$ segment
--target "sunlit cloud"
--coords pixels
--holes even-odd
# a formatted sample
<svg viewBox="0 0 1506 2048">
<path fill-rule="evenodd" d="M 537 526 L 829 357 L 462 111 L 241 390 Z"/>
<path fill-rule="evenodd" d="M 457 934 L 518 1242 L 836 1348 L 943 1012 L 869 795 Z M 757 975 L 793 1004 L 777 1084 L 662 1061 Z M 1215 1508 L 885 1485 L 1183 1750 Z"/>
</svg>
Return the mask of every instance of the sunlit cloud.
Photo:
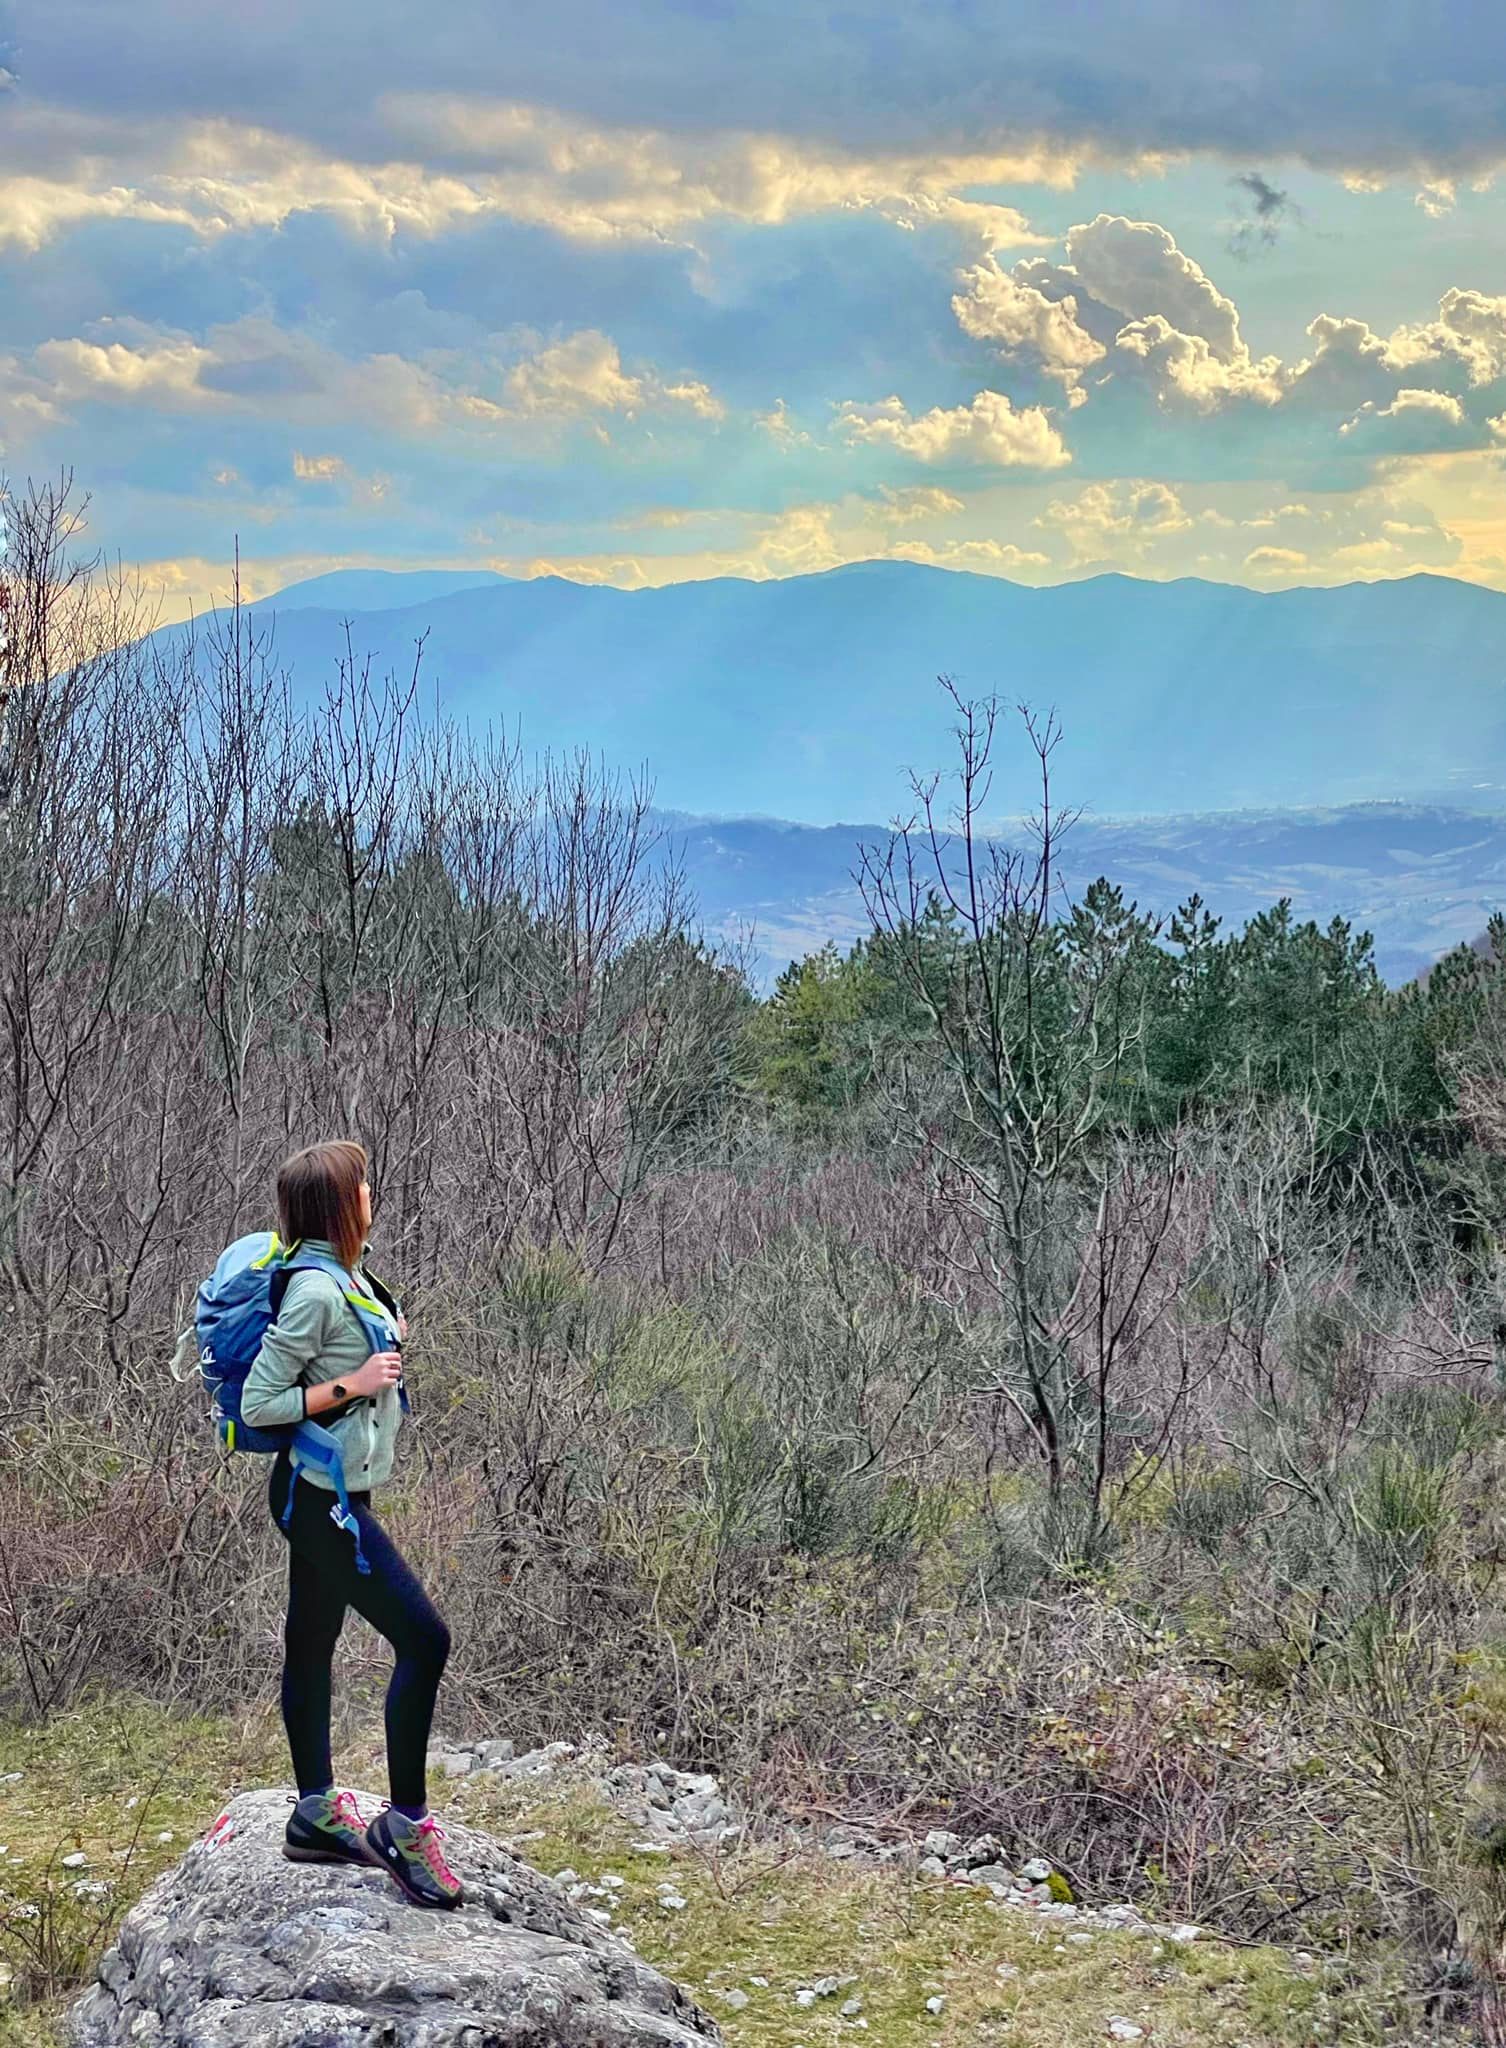
<svg viewBox="0 0 1506 2048">
<path fill-rule="evenodd" d="M 721 220 L 770 227 L 825 213 L 868 209 L 911 228 L 946 227 L 984 250 L 1048 245 L 1017 208 L 970 198 L 967 188 L 1008 183 L 1069 187 L 1079 172 L 1082 155 L 1048 148 L 931 154 L 853 154 L 777 136 L 723 134 L 700 141 L 651 131 L 594 127 L 536 106 L 398 96 L 388 103 L 388 133 L 413 151 L 380 161 L 347 160 L 275 130 L 215 120 L 157 127 L 91 122 L 70 149 L 66 122 L 28 109 L 0 139 L 0 240 L 36 249 L 52 236 L 89 220 L 131 220 L 178 226 L 206 240 L 282 227 L 299 215 L 326 215 L 363 236 L 433 238 L 488 218 L 507 219 L 587 242 L 691 240 L 698 229 Z M 432 154 L 459 148 L 477 161 L 462 169 L 432 169 Z M 27 129 L 37 130 L 53 168 L 39 174 Z"/>
<path fill-rule="evenodd" d="M 1506 149 L 1444 53 L 1419 50 L 1413 69 L 1357 69 L 1331 17 L 1315 33 L 1341 70 L 1291 81 L 1277 101 L 1242 57 L 1238 99 L 1193 84 L 1228 77 L 1229 25 L 1183 0 L 1129 23 L 1096 5 L 1070 25 L 1056 8 L 931 91 L 960 44 L 947 11 L 895 18 L 879 64 L 862 19 L 819 11 L 802 22 L 798 61 L 770 68 L 769 0 L 732 17 L 617 9 L 572 50 L 567 0 L 544 41 L 453 11 L 422 37 L 342 38 L 341 93 L 310 98 L 299 66 L 267 64 L 292 10 L 246 11 L 221 23 L 216 51 L 179 48 L 159 0 L 132 9 L 131 37 L 81 36 L 76 0 L 59 0 L 0 121 L 0 461 L 13 473 L 93 463 L 101 537 L 159 564 L 173 603 L 215 587 L 210 556 L 245 533 L 283 564 L 476 562 L 632 587 L 696 575 L 792 575 L 878 555 L 1041 582 L 1117 567 L 1140 576 L 1211 575 L 1271 586 L 1439 570 L 1506 585 L 1499 456 L 1506 448 L 1506 304 L 1494 258 L 1506 196 L 1487 186 Z M 1374 235 L 1375 275 L 1318 260 Z M 724 84 L 715 94 L 686 84 L 714 43 Z M 1424 259 L 1425 285 L 1386 258 L 1388 234 Z M 330 22 L 304 13 L 298 47 L 322 47 Z M 233 52 L 236 91 L 212 83 Z M 1371 15 L 1367 49 L 1394 35 Z"/>
<path fill-rule="evenodd" d="M 851 441 L 883 444 L 925 463 L 967 463 L 1051 469 L 1065 465 L 1072 458 L 1048 413 L 1038 406 L 1016 410 L 1007 395 L 987 390 L 977 393 L 970 405 L 936 409 L 914 417 L 896 395 L 866 406 L 849 400 L 838 407 L 837 429 Z"/>
<path fill-rule="evenodd" d="M 1039 530 L 1058 533 L 1067 541 L 1074 562 L 1098 560 L 1108 552 L 1143 554 L 1155 540 L 1186 530 L 1193 524 L 1176 492 L 1162 482 L 1140 480 L 1122 484 L 1091 484 L 1072 499 L 1054 500 L 1033 522 Z"/>
</svg>

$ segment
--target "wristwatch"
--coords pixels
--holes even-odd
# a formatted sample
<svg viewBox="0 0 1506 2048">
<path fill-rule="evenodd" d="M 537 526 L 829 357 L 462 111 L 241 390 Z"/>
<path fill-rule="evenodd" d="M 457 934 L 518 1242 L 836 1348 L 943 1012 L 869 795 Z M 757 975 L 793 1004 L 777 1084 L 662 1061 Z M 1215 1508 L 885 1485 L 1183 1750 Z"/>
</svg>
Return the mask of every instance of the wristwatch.
<svg viewBox="0 0 1506 2048">
<path fill-rule="evenodd" d="M 341 1382 L 334 1382 L 332 1389 L 334 1395 L 337 1400 L 343 1400 L 348 1398 L 348 1390 Z"/>
</svg>

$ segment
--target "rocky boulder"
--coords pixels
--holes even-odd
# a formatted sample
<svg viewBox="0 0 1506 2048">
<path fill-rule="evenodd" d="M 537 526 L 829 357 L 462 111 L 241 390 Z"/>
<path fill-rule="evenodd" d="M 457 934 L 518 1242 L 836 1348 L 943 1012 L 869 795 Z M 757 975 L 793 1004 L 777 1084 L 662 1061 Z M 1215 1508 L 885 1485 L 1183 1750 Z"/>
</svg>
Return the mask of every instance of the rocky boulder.
<svg viewBox="0 0 1506 2048">
<path fill-rule="evenodd" d="M 447 1828 L 446 1855 L 467 1889 L 467 1905 L 449 1914 L 413 1908 L 379 1869 L 289 1863 L 279 1852 L 291 1794 L 261 1791 L 244 1793 L 129 1912 L 93 1986 L 72 2009 L 69 2032 L 73 2048 L 114 2048 L 146 2042 L 157 2048 L 591 2048 L 707 2048 L 721 2039 L 711 2018 L 562 1891 L 482 1833 L 457 1825 Z"/>
</svg>

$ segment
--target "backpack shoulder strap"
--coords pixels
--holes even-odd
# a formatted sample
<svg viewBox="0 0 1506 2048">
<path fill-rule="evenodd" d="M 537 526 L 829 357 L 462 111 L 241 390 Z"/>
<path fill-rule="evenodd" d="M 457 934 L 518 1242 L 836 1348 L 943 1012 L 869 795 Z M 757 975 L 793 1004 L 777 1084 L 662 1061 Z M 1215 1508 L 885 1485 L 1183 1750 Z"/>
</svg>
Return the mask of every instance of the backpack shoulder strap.
<svg viewBox="0 0 1506 2048">
<path fill-rule="evenodd" d="M 279 1314 L 289 1285 L 296 1274 L 303 1271 L 323 1272 L 339 1285 L 337 1274 L 326 1265 L 313 1258 L 301 1259 L 290 1253 L 272 1267 L 268 1274 L 268 1297 L 273 1319 Z"/>
<path fill-rule="evenodd" d="M 272 1296 L 274 1311 L 282 1299 L 275 1284 L 279 1280 L 284 1291 L 293 1273 L 304 1270 L 323 1272 L 336 1284 L 346 1304 L 362 1328 L 371 1352 L 381 1349 L 386 1340 L 385 1319 L 390 1314 L 395 1325 L 396 1311 L 388 1307 L 385 1288 L 381 1296 L 364 1293 L 355 1283 L 352 1275 L 334 1260 L 321 1253 L 294 1249 L 274 1274 Z"/>
<path fill-rule="evenodd" d="M 365 1274 L 372 1294 L 388 1312 L 395 1322 L 401 1312 L 398 1297 L 388 1284 L 368 1269 Z"/>
<path fill-rule="evenodd" d="M 301 1252 L 297 1246 L 291 1248 L 272 1277 L 271 1296 L 274 1317 L 291 1276 L 300 1269 L 324 1272 L 340 1289 L 344 1301 L 361 1328 L 371 1354 L 398 1340 L 388 1335 L 388 1323 L 395 1332 L 399 1312 L 395 1300 L 383 1282 L 378 1282 L 368 1272 L 365 1276 L 373 1292 L 365 1294 L 355 1284 L 352 1275 L 331 1258 L 316 1252 Z M 398 1388 L 400 1403 L 405 1414 L 411 1411 L 405 1384 L 400 1377 Z"/>
</svg>

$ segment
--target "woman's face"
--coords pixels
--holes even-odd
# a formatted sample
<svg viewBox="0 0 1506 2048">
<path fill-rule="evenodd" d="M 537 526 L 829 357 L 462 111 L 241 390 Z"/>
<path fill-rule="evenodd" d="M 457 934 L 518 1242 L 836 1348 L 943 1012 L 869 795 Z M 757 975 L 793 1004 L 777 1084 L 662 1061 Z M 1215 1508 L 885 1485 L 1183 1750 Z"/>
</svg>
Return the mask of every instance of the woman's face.
<svg viewBox="0 0 1506 2048">
<path fill-rule="evenodd" d="M 359 1191 L 360 1219 L 363 1236 L 369 1232 L 372 1218 L 371 1193 L 369 1183 L 363 1179 Z"/>
</svg>

